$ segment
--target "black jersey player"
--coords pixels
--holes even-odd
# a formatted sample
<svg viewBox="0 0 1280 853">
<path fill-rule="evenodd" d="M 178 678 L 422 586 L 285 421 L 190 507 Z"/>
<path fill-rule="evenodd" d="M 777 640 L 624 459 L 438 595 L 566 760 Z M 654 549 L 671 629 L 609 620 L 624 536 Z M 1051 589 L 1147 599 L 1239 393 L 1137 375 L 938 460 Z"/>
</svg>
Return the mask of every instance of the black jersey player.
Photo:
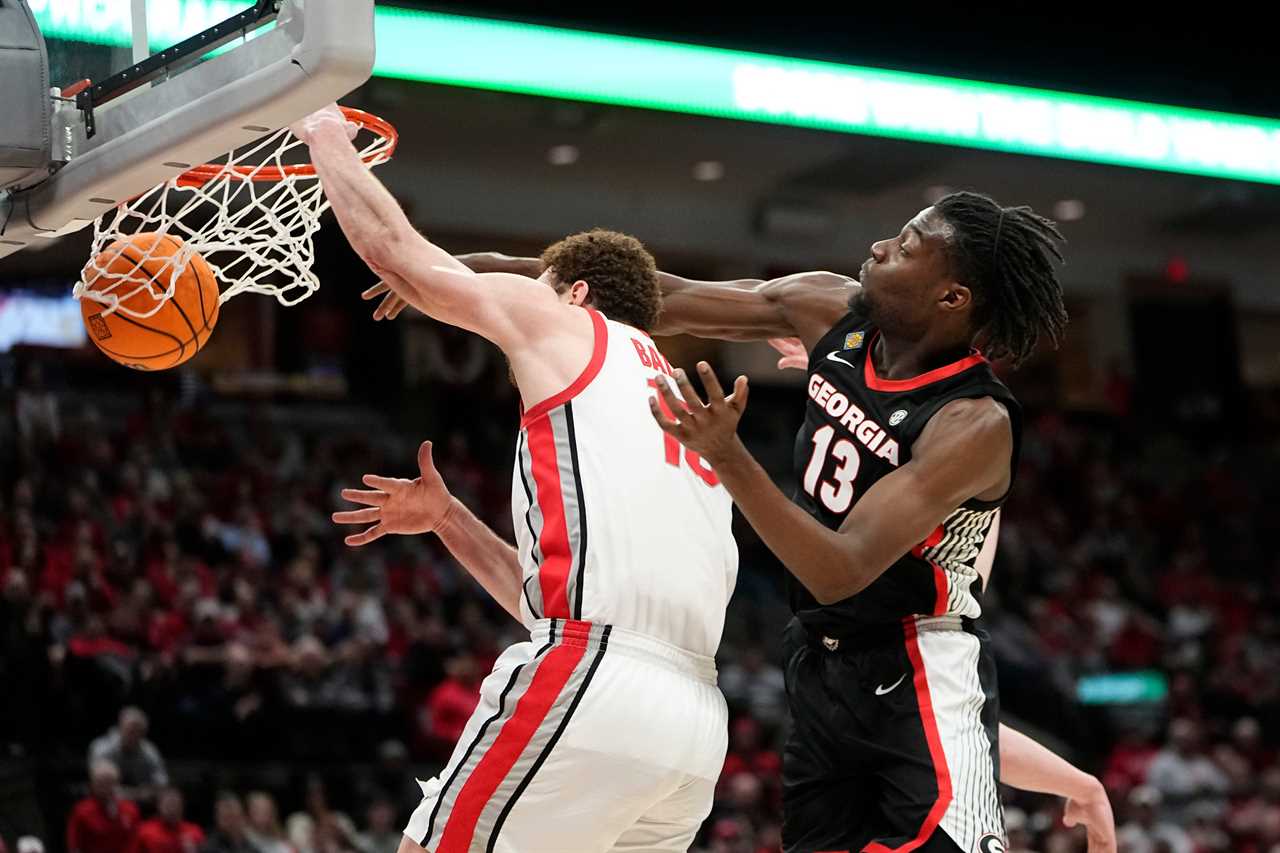
<svg viewBox="0 0 1280 853">
<path fill-rule="evenodd" d="M 1021 436 L 1019 403 L 991 371 L 990 358 L 1026 359 L 1042 336 L 1057 340 L 1067 320 L 1056 270 L 1059 235 L 1052 223 L 1024 207 L 1005 208 L 985 196 L 961 192 L 944 198 L 909 221 L 895 237 L 875 242 L 857 280 L 829 273 L 807 273 L 767 282 L 665 281 L 662 331 L 737 339 L 797 335 L 809 352 L 806 412 L 796 443 L 794 503 L 780 492 L 736 437 L 736 424 L 747 402 L 744 376 L 727 399 L 706 363 L 698 365 L 708 401 L 704 405 L 685 375 L 677 375 L 685 407 L 664 387 L 668 418 L 654 399 L 654 416 L 669 432 L 709 460 L 753 527 L 790 571 L 794 618 L 785 636 L 786 672 L 794 725 L 784 759 L 784 843 L 787 851 L 992 851 L 1005 849 L 998 785 L 1003 761 L 1006 780 L 1021 787 L 1051 788 L 1043 765 L 1033 770 L 1017 752 L 1029 745 L 1014 732 L 1001 755 L 994 665 L 978 617 L 998 533 L 999 511 L 1013 485 Z M 1096 850 L 1111 846 L 1104 793 L 1082 774 L 1076 780 L 1077 811 L 1091 808 Z"/>
</svg>

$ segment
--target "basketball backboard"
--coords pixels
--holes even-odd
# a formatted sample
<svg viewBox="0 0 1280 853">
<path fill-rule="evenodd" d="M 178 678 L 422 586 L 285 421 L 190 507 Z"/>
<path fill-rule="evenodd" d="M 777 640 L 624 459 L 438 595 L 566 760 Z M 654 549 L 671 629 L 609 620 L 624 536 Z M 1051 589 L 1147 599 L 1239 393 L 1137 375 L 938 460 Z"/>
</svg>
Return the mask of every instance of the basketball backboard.
<svg viewBox="0 0 1280 853">
<path fill-rule="evenodd" d="M 373 0 L 20 0 L 41 32 L 48 55 L 48 81 L 53 88 L 48 169 L 20 186 L 0 191 L 0 257 L 86 226 L 105 212 L 192 167 L 214 159 L 347 94 L 368 79 L 374 63 Z"/>
</svg>

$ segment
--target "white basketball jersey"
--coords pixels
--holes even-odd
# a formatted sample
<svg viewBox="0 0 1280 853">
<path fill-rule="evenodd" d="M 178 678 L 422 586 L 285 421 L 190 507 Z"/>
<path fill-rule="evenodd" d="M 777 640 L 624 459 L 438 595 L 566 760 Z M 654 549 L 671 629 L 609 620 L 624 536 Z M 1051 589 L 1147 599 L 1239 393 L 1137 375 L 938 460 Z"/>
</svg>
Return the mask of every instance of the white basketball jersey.
<svg viewBox="0 0 1280 853">
<path fill-rule="evenodd" d="M 575 619 L 613 625 L 646 634 L 698 654 L 713 656 L 720 640 L 726 608 L 736 580 L 738 554 L 731 530 L 731 499 L 707 463 L 661 430 L 650 413 L 647 400 L 656 392 L 656 376 L 674 372 L 647 334 L 589 309 L 596 339 L 590 363 L 570 388 L 528 409 L 522 417 L 513 481 L 512 512 L 523 576 L 521 611 L 527 626 L 541 618 Z"/>
</svg>

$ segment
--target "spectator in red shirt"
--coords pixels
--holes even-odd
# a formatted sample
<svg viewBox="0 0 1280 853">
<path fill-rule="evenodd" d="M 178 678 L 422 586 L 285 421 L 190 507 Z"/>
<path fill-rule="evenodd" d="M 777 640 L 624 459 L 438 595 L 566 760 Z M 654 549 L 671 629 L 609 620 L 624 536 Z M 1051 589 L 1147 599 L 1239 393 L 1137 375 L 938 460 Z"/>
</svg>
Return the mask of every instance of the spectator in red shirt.
<svg viewBox="0 0 1280 853">
<path fill-rule="evenodd" d="M 195 610 L 197 603 L 201 601 L 201 587 L 199 581 L 190 577 L 180 585 L 178 594 L 173 606 L 167 609 L 158 607 L 153 611 L 148 629 L 148 640 L 152 648 L 156 649 L 166 657 L 173 658 L 189 639 L 196 621 Z"/>
<path fill-rule="evenodd" d="M 67 828 L 67 853 L 124 853 L 140 823 L 139 810 L 134 803 L 121 797 L 119 769 L 111 762 L 106 760 L 93 761 L 90 771 L 90 795 L 76 804 L 71 813 Z"/>
<path fill-rule="evenodd" d="M 761 747 L 762 735 L 760 724 L 752 717 L 741 716 L 734 720 L 730 728 L 730 748 L 727 754 L 720 784 L 725 785 L 733 775 L 743 772 L 753 773 L 767 782 L 775 781 L 781 774 L 781 758 L 775 750 Z"/>
<path fill-rule="evenodd" d="M 183 796 L 176 787 L 165 787 L 159 796 L 158 816 L 141 824 L 128 853 L 197 853 L 205 839 L 204 831 L 197 825 L 183 820 Z"/>
<path fill-rule="evenodd" d="M 450 658 L 445 664 L 446 678 L 430 692 L 420 712 L 420 735 L 432 753 L 447 756 L 461 735 L 468 719 L 478 704 L 479 692 L 475 660 L 469 653 L 463 652 Z"/>
<path fill-rule="evenodd" d="M 1150 765 L 1158 751 L 1141 733 L 1127 732 L 1122 735 L 1108 758 L 1103 779 L 1107 789 L 1126 795 L 1131 790 L 1145 782 Z"/>
</svg>

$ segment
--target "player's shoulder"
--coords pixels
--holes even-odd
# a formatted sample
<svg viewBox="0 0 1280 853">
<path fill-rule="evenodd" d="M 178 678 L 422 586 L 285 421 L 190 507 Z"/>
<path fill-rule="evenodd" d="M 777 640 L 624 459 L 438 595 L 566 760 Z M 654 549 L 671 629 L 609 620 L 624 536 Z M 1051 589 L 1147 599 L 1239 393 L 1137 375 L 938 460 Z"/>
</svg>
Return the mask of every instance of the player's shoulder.
<svg viewBox="0 0 1280 853">
<path fill-rule="evenodd" d="M 1008 407 L 1001 401 L 991 396 L 977 397 L 964 397 L 951 400 L 940 406 L 930 419 L 925 428 L 925 434 L 956 431 L 961 430 L 978 436 L 995 437 L 1009 434 L 1012 428 L 1012 420 Z"/>
</svg>

